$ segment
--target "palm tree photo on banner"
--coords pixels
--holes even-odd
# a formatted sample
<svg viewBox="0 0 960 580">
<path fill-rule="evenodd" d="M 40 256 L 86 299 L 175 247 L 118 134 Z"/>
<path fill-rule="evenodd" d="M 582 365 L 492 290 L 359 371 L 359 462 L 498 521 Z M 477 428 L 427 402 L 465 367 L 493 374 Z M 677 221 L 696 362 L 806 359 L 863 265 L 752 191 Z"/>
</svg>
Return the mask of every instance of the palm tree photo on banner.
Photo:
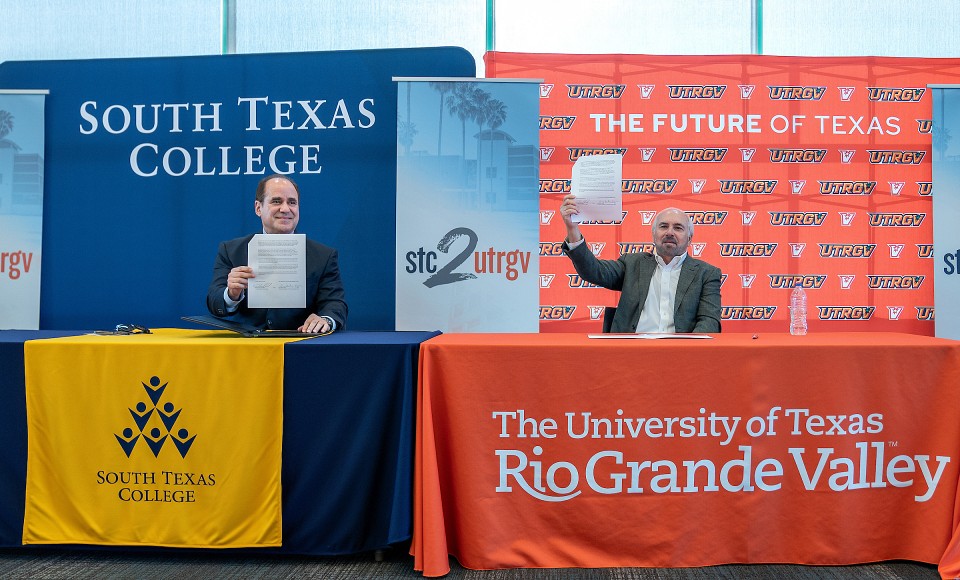
<svg viewBox="0 0 960 580">
<path fill-rule="evenodd" d="M 473 332 L 536 332 L 538 327 L 539 159 L 539 84 L 535 81 L 504 82 L 473 79 L 401 79 L 398 92 L 397 161 L 397 330 L 422 329 Z"/>
</svg>

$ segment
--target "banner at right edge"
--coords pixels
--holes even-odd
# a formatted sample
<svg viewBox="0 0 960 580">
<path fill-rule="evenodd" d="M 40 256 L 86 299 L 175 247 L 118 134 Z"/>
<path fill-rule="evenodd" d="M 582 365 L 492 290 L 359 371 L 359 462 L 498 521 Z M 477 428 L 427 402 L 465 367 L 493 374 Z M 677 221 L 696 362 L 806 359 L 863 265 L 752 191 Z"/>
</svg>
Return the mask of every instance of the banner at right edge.
<svg viewBox="0 0 960 580">
<path fill-rule="evenodd" d="M 935 325 L 937 337 L 960 339 L 960 305 L 956 302 L 960 293 L 960 234 L 956 226 L 960 213 L 960 199 L 956 196 L 960 185 L 960 141 L 952 143 L 954 135 L 960 137 L 960 85 L 952 86 L 930 86 L 933 102 L 933 180 L 939 193 L 933 200 L 934 214 L 933 233 L 935 297 L 936 318 Z"/>
</svg>

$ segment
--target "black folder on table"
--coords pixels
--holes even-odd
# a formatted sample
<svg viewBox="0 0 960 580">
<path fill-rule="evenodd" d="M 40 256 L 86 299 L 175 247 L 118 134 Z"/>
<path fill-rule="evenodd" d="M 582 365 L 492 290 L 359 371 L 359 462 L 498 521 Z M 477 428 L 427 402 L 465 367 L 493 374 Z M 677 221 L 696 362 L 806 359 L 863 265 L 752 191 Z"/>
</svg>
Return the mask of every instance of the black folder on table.
<svg viewBox="0 0 960 580">
<path fill-rule="evenodd" d="M 209 315 L 198 315 L 194 316 L 182 316 L 182 320 L 215 327 L 235 332 L 246 337 L 292 337 L 307 338 L 312 337 L 323 336 L 326 334 L 320 333 L 315 333 L 303 332 L 292 330 L 282 330 L 262 329 L 236 321 L 214 317 Z"/>
</svg>

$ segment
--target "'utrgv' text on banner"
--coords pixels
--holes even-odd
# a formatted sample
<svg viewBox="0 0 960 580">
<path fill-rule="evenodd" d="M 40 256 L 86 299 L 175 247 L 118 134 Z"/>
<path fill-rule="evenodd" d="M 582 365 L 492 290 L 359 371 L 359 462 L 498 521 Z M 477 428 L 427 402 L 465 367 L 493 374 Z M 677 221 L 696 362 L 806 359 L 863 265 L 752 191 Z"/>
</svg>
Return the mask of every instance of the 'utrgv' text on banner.
<svg viewBox="0 0 960 580">
<path fill-rule="evenodd" d="M 42 237 L 44 167 L 44 106 L 46 91 L 14 91 L 0 90 L 0 297 L 0 329 L 38 329 L 40 316 L 40 284 Z"/>
<path fill-rule="evenodd" d="M 722 320 L 724 331 L 787 331 L 789 289 L 799 282 L 808 292 L 810 330 L 879 330 L 934 334 L 931 156 L 943 153 L 934 132 L 928 83 L 960 80 L 960 60 L 946 59 L 524 54 L 492 52 L 486 55 L 487 74 L 496 77 L 541 77 L 540 156 L 541 229 L 540 320 L 543 331 L 599 330 L 604 305 L 616 305 L 616 294 L 583 282 L 559 249 L 565 232 L 557 209 L 569 186 L 571 168 L 578 156 L 611 152 L 624 154 L 623 219 L 583 226 L 585 238 L 599 258 L 614 259 L 627 252 L 652 251 L 651 228 L 656 211 L 673 205 L 688 212 L 696 228 L 688 253 L 722 268 Z"/>
<path fill-rule="evenodd" d="M 537 81 L 464 79 L 399 79 L 398 112 L 396 287 L 396 330 L 441 330 L 445 332 L 537 332 L 538 270 L 537 240 L 539 236 L 537 178 L 539 137 L 537 123 L 539 101 Z"/>
</svg>

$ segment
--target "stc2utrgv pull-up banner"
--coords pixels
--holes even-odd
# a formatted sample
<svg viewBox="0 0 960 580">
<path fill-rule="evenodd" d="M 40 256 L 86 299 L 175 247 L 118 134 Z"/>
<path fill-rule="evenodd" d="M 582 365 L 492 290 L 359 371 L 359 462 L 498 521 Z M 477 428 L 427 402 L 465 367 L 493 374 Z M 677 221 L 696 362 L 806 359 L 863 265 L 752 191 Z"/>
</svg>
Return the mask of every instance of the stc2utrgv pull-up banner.
<svg viewBox="0 0 960 580">
<path fill-rule="evenodd" d="M 540 306 L 541 331 L 598 331 L 604 305 L 616 305 L 616 293 L 583 282 L 559 248 L 566 231 L 556 210 L 569 187 L 572 165 L 579 156 L 601 153 L 623 153 L 623 218 L 615 223 L 587 224 L 581 231 L 597 256 L 616 260 L 623 252 L 652 251 L 651 226 L 656 211 L 676 206 L 691 214 L 696 228 L 688 253 L 722 269 L 723 331 L 787 331 L 789 291 L 799 281 L 807 290 L 810 331 L 876 330 L 934 334 L 931 155 L 943 155 L 946 145 L 934 138 L 929 84 L 959 82 L 960 59 L 774 57 L 745 55 L 723 56 L 575 55 L 490 52 L 485 56 L 487 77 L 543 78 L 540 96 L 540 191 L 541 195 Z"/>
</svg>

